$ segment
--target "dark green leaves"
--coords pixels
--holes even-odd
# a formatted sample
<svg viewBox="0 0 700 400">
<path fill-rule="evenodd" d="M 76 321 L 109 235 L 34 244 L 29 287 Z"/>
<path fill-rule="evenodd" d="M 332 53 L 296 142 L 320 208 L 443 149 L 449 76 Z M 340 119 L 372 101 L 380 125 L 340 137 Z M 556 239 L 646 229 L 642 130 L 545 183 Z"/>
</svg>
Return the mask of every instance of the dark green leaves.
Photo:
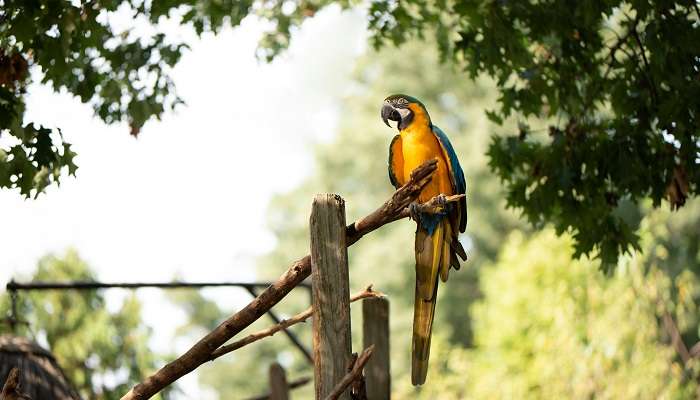
<svg viewBox="0 0 700 400">
<path fill-rule="evenodd" d="M 34 195 L 35 197 L 45 189 L 50 184 L 59 182 L 63 172 L 74 175 L 77 167 L 73 161 L 75 154 L 71 149 L 70 144 L 63 142 L 61 134 L 42 127 L 37 127 L 33 124 L 29 124 L 23 127 L 14 129 L 9 132 L 21 141 L 12 146 L 8 150 L 0 149 L 0 188 L 19 188 L 20 193 L 28 197 Z"/>
<path fill-rule="evenodd" d="M 696 194 L 700 177 L 700 17 L 696 2 L 600 1 L 574 3 L 561 1 L 538 3 L 511 1 L 462 1 L 432 10 L 423 0 L 410 0 L 402 2 L 374 2 L 370 26 L 378 43 L 394 43 L 405 35 L 434 31 L 439 38 L 439 26 L 430 22 L 448 18 L 456 23 L 452 45 L 439 45 L 445 57 L 462 66 L 472 78 L 485 73 L 497 81 L 500 109 L 487 111 L 488 119 L 500 125 L 513 116 L 534 126 L 548 126 L 535 133 L 523 128 L 512 138 L 495 137 L 489 150 L 490 164 L 505 185 L 509 206 L 522 210 L 524 216 L 536 227 L 551 222 L 559 232 L 573 232 L 577 254 L 597 255 L 606 266 L 615 263 L 619 254 L 638 247 L 635 221 L 620 209 L 629 208 L 648 198 L 658 207 L 665 198 L 674 207 L 681 206 L 687 197 Z M 400 18 L 415 7 L 432 14 L 407 23 Z M 396 22 L 390 30 L 380 21 L 392 21 Z"/>
<path fill-rule="evenodd" d="M 64 142 L 60 130 L 53 131 L 44 127 L 30 123 L 22 126 L 21 118 L 24 111 L 21 88 L 9 88 L 10 84 L 0 85 L 0 136 L 4 139 L 0 149 L 0 188 L 16 188 L 25 196 L 36 196 L 52 183 L 59 183 L 61 176 L 65 171 L 74 176 L 77 167 L 74 162 L 75 153 L 71 149 L 70 144 Z"/>
<path fill-rule="evenodd" d="M 159 31 L 158 23 L 164 18 L 176 19 L 185 29 L 192 28 L 196 33 L 219 32 L 223 27 L 239 25 L 246 16 L 253 14 L 270 22 L 270 30 L 263 37 L 259 54 L 261 58 L 270 60 L 286 48 L 293 30 L 324 6 L 335 3 L 349 8 L 349 1 L 306 0 L 297 2 L 277 0 L 263 2 L 226 0 L 222 1 L 163 0 L 146 2 L 111 0 L 87 2 L 4 0 L 0 9 L 0 136 L 12 136 L 20 141 L 15 147 L 0 147 L 2 154 L 13 154 L 0 160 L 0 187 L 19 188 L 22 194 L 39 193 L 47 185 L 58 181 L 62 167 L 74 172 L 71 149 L 58 136 L 50 140 L 48 135 L 34 133 L 43 127 L 23 126 L 25 88 L 29 82 L 28 68 L 41 74 L 34 74 L 58 91 L 65 89 L 83 102 L 92 105 L 96 115 L 106 123 L 126 122 L 135 137 L 144 124 L 183 103 L 176 93 L 170 72 L 187 48 L 187 44 L 175 41 Z M 135 21 L 134 26 L 118 31 L 109 22 L 112 12 L 130 16 Z M 23 139 L 25 135 L 38 138 L 39 151 Z M 38 151 L 39 159 L 33 154 Z"/>
<path fill-rule="evenodd" d="M 64 143 L 58 130 L 27 124 L 24 120 L 24 89 L 29 82 L 28 68 L 40 73 L 35 75 L 58 91 L 64 89 L 76 96 L 80 101 L 92 105 L 96 115 L 106 123 L 127 122 L 132 135 L 136 135 L 147 121 L 160 118 L 163 113 L 184 102 L 176 95 L 170 72 L 188 46 L 169 39 L 154 26 L 154 33 L 137 34 L 132 30 L 116 31 L 109 22 L 108 13 L 119 9 L 119 13 L 156 24 L 160 18 L 171 16 L 177 10 L 183 12 L 182 25 L 192 25 L 197 32 L 216 31 L 227 25 L 236 26 L 251 11 L 252 1 L 217 1 L 213 2 L 169 1 L 143 2 L 139 5 L 124 1 L 75 2 L 61 1 L 11 1 L 3 1 L 0 11 L 0 137 L 6 138 L 0 146 L 0 188 L 18 188 L 25 197 L 39 193 L 48 185 L 59 180 L 62 170 L 74 174 L 73 154 L 68 144 Z"/>
</svg>

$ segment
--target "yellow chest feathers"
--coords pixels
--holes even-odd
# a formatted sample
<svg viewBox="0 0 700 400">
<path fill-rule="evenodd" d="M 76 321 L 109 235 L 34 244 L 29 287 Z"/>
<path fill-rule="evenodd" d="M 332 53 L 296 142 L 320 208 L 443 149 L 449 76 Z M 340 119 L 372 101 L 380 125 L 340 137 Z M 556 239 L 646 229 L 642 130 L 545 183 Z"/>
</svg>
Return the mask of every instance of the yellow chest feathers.
<svg viewBox="0 0 700 400">
<path fill-rule="evenodd" d="M 400 132 L 402 143 L 404 161 L 406 170 L 411 171 L 416 167 L 428 160 L 437 157 L 441 158 L 441 149 L 434 134 L 431 131 L 429 118 L 423 109 L 419 106 L 410 103 L 409 107 L 413 112 L 413 119 L 407 127 Z"/>
<path fill-rule="evenodd" d="M 429 118 L 421 107 L 411 104 L 409 106 L 414 113 L 413 120 L 405 129 L 400 132 L 402 141 L 403 169 L 404 176 L 408 177 L 414 169 L 428 160 L 437 158 L 438 161 L 437 168 L 430 183 L 426 186 L 419 197 L 419 201 L 423 202 L 438 194 L 442 193 L 447 195 L 452 194 L 452 190 L 449 172 L 443 154 L 442 149 L 435 135 L 432 131 Z"/>
</svg>

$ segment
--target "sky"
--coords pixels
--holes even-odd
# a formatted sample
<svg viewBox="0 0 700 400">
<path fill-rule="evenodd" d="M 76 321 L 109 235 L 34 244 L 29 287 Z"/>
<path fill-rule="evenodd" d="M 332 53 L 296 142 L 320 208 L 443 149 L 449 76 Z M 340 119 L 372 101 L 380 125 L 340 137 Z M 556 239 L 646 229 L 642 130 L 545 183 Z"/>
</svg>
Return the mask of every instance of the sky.
<svg viewBox="0 0 700 400">
<path fill-rule="evenodd" d="M 26 278 L 46 253 L 63 254 L 67 248 L 74 248 L 103 281 L 170 281 L 175 275 L 187 281 L 250 281 L 255 279 L 254 259 L 274 247 L 274 238 L 265 226 L 266 209 L 273 194 L 293 189 L 312 169 L 309 143 L 328 140 L 335 134 L 341 99 L 349 85 L 355 59 L 366 49 L 365 19 L 361 11 L 344 12 L 329 8 L 306 22 L 293 38 L 291 48 L 270 65 L 257 61 L 254 54 L 264 23 L 248 17 L 240 27 L 196 40 L 172 73 L 179 93 L 188 104 L 158 121 L 148 122 L 136 140 L 124 124 L 107 126 L 93 116 L 92 109 L 66 93 L 57 93 L 38 83 L 29 86 L 26 119 L 51 127 L 60 127 L 77 154 L 78 176 L 64 179 L 59 187 L 51 187 L 37 199 L 25 199 L 16 191 L 0 190 L 0 210 L 4 210 L 0 240 L 0 282 Z M 144 320 L 154 328 L 154 347 L 162 351 L 173 351 L 170 333 L 183 316 L 165 302 L 162 292 L 151 288 L 137 291 L 144 304 Z M 206 398 L 191 377 L 184 381 L 185 398 Z M 116 308 L 125 293 L 111 289 L 107 301 Z M 213 297 L 230 300 L 228 292 L 208 291 Z M 184 351 L 190 342 L 174 344 L 176 352 Z"/>
</svg>

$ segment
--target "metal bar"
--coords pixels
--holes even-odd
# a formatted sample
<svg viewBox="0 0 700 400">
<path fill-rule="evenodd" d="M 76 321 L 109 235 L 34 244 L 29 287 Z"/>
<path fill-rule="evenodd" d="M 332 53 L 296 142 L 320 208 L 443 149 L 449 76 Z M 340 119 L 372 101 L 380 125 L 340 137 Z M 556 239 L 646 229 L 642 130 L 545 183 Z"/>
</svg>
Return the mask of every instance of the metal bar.
<svg viewBox="0 0 700 400">
<path fill-rule="evenodd" d="M 292 332 L 285 328 L 283 331 L 293 344 L 302 352 L 304 356 L 309 362 L 313 364 L 313 358 L 310 352 Z M 270 309 L 266 312 L 274 322 L 276 324 L 280 324 L 282 320 Z M 244 288 L 254 297 L 259 296 L 255 288 L 249 287 Z"/>
<path fill-rule="evenodd" d="M 10 290 L 11 307 L 10 311 L 11 313 L 9 318 L 9 322 L 12 333 L 15 334 L 17 333 L 18 312 L 17 309 L 17 290 Z"/>
<path fill-rule="evenodd" d="M 166 289 L 189 288 L 220 287 L 240 287 L 246 289 L 253 297 L 257 297 L 257 288 L 266 288 L 270 286 L 272 282 L 156 282 L 110 283 L 91 281 L 53 282 L 48 282 L 36 281 L 24 283 L 19 283 L 12 280 L 6 284 L 6 290 L 16 296 L 17 291 L 42 290 L 90 290 L 116 288 L 134 289 L 143 288 L 155 288 Z M 293 333 L 285 329 L 284 332 L 296 347 L 302 352 L 306 359 L 313 363 L 312 358 L 310 353 Z M 272 318 L 275 323 L 279 324 L 282 321 L 269 309 L 267 314 Z M 296 287 L 301 287 L 310 291 L 312 285 L 301 282 Z M 13 308 L 10 323 L 16 323 L 16 312 Z"/>
<path fill-rule="evenodd" d="M 141 288 L 159 288 L 164 289 L 187 288 L 222 287 L 242 287 L 247 289 L 266 288 L 272 284 L 272 282 L 148 282 L 108 283 L 92 281 L 50 282 L 35 281 L 24 283 L 20 283 L 13 281 L 9 281 L 6 286 L 6 291 L 33 290 L 62 290 L 66 289 L 85 290 L 116 288 L 136 289 Z M 301 283 L 297 286 L 310 290 L 310 285 L 305 283 Z"/>
</svg>

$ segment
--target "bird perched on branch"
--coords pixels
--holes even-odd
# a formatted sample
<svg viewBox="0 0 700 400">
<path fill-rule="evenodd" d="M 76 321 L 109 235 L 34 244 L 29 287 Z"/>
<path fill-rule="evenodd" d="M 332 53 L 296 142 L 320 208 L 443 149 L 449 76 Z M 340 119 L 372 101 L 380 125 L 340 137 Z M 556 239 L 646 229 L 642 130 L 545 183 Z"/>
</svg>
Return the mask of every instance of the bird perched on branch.
<svg viewBox="0 0 700 400">
<path fill-rule="evenodd" d="M 389 176 L 392 184 L 397 188 L 405 184 L 414 169 L 429 159 L 437 159 L 437 168 L 430 181 L 422 190 L 418 198 L 420 204 L 437 197 L 442 206 L 441 212 L 423 212 L 417 203 L 410 206 L 412 218 L 417 222 L 415 242 L 416 277 L 412 349 L 412 384 L 422 385 L 426 379 L 439 276 L 443 282 L 447 282 L 450 266 L 456 270 L 461 267 L 457 256 L 466 261 L 467 255 L 458 239 L 459 233 L 465 231 L 467 220 L 467 210 L 465 196 L 454 202 L 447 202 L 447 196 L 466 193 L 466 184 L 464 174 L 454 149 L 445 133 L 433 124 L 425 107 L 419 100 L 410 96 L 399 94 L 386 97 L 381 110 L 381 119 L 390 127 L 389 120 L 396 121 L 399 132 L 391 142 L 389 152 Z"/>
</svg>

